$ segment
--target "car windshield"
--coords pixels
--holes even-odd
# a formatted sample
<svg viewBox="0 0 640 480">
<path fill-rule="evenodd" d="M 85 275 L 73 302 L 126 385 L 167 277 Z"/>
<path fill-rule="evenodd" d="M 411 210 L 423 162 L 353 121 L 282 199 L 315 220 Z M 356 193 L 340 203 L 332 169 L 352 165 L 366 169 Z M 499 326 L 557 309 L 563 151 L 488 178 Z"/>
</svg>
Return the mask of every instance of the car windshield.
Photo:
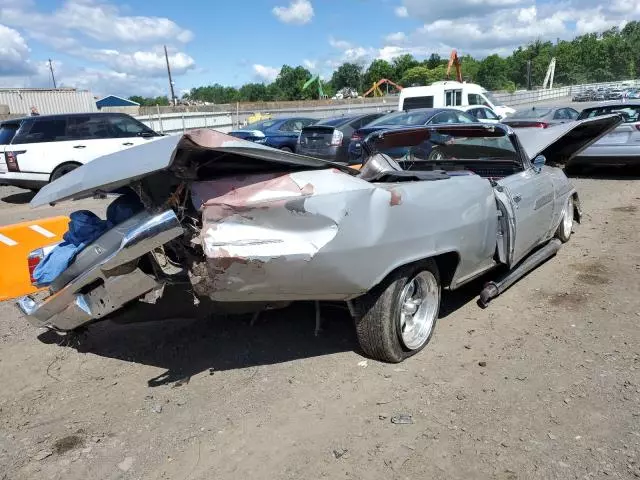
<svg viewBox="0 0 640 480">
<path fill-rule="evenodd" d="M 351 118 L 340 117 L 338 118 L 330 118 L 321 120 L 314 124 L 315 125 L 336 126 L 340 125 L 349 121 L 350 119 Z"/>
<path fill-rule="evenodd" d="M 551 112 L 551 109 L 539 108 L 533 108 L 527 109 L 519 110 L 510 115 L 510 119 L 519 118 L 541 118 L 547 115 Z"/>
<path fill-rule="evenodd" d="M 10 143 L 19 127 L 19 124 L 5 124 L 0 126 L 0 145 L 6 145 Z"/>
<path fill-rule="evenodd" d="M 396 112 L 386 115 L 366 125 L 369 127 L 384 125 L 410 126 L 423 125 L 433 116 L 433 112 L 424 112 L 411 111 L 407 112 Z"/>
<path fill-rule="evenodd" d="M 469 124 L 469 128 L 436 127 L 430 130 L 430 139 L 414 146 L 397 146 L 410 143 L 392 142 L 395 146 L 387 148 L 380 148 L 377 150 L 400 162 L 404 169 L 420 169 L 419 162 L 456 161 L 470 160 L 475 161 L 502 160 L 512 162 L 519 162 L 519 155 L 510 137 L 502 129 L 492 129 L 478 128 Z"/>
<path fill-rule="evenodd" d="M 246 130 L 256 130 L 263 131 L 269 129 L 269 128 L 274 126 L 277 122 L 276 120 L 265 120 L 257 122 L 250 124 L 243 128 Z"/>
<path fill-rule="evenodd" d="M 602 106 L 584 110 L 578 118 L 578 120 L 616 113 L 622 115 L 625 123 L 634 123 L 640 121 L 640 105 L 610 105 L 608 106 Z"/>
</svg>

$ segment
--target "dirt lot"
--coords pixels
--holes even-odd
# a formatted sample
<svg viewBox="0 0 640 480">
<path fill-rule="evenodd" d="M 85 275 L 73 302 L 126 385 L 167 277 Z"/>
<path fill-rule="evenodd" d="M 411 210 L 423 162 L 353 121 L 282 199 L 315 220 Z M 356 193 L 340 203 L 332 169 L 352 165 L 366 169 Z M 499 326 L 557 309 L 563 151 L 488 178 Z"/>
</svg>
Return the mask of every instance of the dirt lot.
<svg viewBox="0 0 640 480">
<path fill-rule="evenodd" d="M 176 320 L 125 325 L 105 322 L 91 326 L 83 336 L 63 338 L 30 328 L 9 303 L 0 306 L 0 479 L 246 479 L 346 478 L 351 479 L 513 479 L 640 478 L 640 241 L 640 182 L 633 176 L 614 177 L 576 178 L 586 216 L 570 241 L 556 256 L 481 311 L 475 304 L 480 282 L 446 296 L 435 336 L 426 350 L 400 365 L 381 364 L 360 356 L 348 316 L 341 309 L 324 309 L 325 331 L 316 339 L 312 305 L 301 305 L 266 315 L 254 327 L 246 319 Z M 43 214 L 27 210 L 28 193 L 0 186 L 0 222 L 7 223 Z M 393 424 L 390 419 L 397 414 L 411 414 L 412 424 Z M 91 200 L 83 205 L 93 208 L 102 204 Z"/>
</svg>

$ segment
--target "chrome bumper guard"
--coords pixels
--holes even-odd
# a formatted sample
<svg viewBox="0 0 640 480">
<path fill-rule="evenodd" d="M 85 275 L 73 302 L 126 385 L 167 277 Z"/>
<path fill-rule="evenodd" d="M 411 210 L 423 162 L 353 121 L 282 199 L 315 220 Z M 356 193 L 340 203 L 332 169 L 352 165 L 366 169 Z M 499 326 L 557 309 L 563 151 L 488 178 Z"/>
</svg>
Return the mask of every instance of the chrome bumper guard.
<svg viewBox="0 0 640 480">
<path fill-rule="evenodd" d="M 72 330 L 92 321 L 112 313 L 127 303 L 140 297 L 160 286 L 156 278 L 145 273 L 137 267 L 119 275 L 115 269 L 133 261 L 183 234 L 183 230 L 178 219 L 172 209 L 159 213 L 143 212 L 139 214 L 140 220 L 125 233 L 120 244 L 114 252 L 95 265 L 85 271 L 59 290 L 43 300 L 38 300 L 36 294 L 23 297 L 17 301 L 17 305 L 32 325 L 66 331 Z"/>
</svg>

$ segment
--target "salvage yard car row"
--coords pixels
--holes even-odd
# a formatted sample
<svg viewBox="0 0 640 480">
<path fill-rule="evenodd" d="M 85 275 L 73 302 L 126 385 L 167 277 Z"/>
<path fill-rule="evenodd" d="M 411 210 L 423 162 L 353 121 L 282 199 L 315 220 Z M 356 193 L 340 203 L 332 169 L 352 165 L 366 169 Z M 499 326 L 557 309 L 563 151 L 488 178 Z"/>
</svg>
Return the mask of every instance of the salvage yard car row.
<svg viewBox="0 0 640 480">
<path fill-rule="evenodd" d="M 193 130 L 179 136 L 161 136 L 139 130 L 135 147 L 123 136 L 122 147 L 71 170 L 40 189 L 30 204 L 40 206 L 112 193 L 118 196 L 108 208 L 106 222 L 86 211 L 73 213 L 65 240 L 45 256 L 31 256 L 30 274 L 41 293 L 21 297 L 17 305 L 33 325 L 66 332 L 154 304 L 161 310 L 174 289 L 191 292 L 200 311 L 259 312 L 300 301 L 343 303 L 351 314 L 362 350 L 372 358 L 397 363 L 422 350 L 433 336 L 443 289 L 454 290 L 488 272 L 500 269 L 503 273 L 479 292 L 479 304 L 485 308 L 493 298 L 557 252 L 581 217 L 580 197 L 561 169 L 589 149 L 636 143 L 640 107 L 620 102 L 589 108 L 579 115 L 568 107 L 531 109 L 518 117 L 534 116 L 535 122 L 509 126 L 510 116 L 494 114 L 501 119 L 473 117 L 489 107 L 468 99 L 471 105 L 451 105 L 318 120 L 302 117 L 263 120 L 227 135 L 213 130 Z M 17 147 L 5 147 L 6 168 L 20 156 L 6 157 Z M 467 103 L 462 95 L 446 96 L 454 103 Z M 620 129 L 627 133 L 623 143 Z"/>
</svg>

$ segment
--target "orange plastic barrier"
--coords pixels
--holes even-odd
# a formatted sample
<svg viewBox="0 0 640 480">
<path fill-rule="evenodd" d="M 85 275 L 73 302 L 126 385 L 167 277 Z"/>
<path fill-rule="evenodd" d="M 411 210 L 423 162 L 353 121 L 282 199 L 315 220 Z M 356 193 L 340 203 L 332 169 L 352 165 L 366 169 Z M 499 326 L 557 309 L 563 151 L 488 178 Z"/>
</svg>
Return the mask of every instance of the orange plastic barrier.
<svg viewBox="0 0 640 480">
<path fill-rule="evenodd" d="M 0 301 L 22 296 L 39 290 L 32 285 L 28 265 L 28 256 L 34 250 L 60 242 L 63 235 L 68 229 L 69 219 L 66 215 L 19 223 L 0 227 Z"/>
</svg>

